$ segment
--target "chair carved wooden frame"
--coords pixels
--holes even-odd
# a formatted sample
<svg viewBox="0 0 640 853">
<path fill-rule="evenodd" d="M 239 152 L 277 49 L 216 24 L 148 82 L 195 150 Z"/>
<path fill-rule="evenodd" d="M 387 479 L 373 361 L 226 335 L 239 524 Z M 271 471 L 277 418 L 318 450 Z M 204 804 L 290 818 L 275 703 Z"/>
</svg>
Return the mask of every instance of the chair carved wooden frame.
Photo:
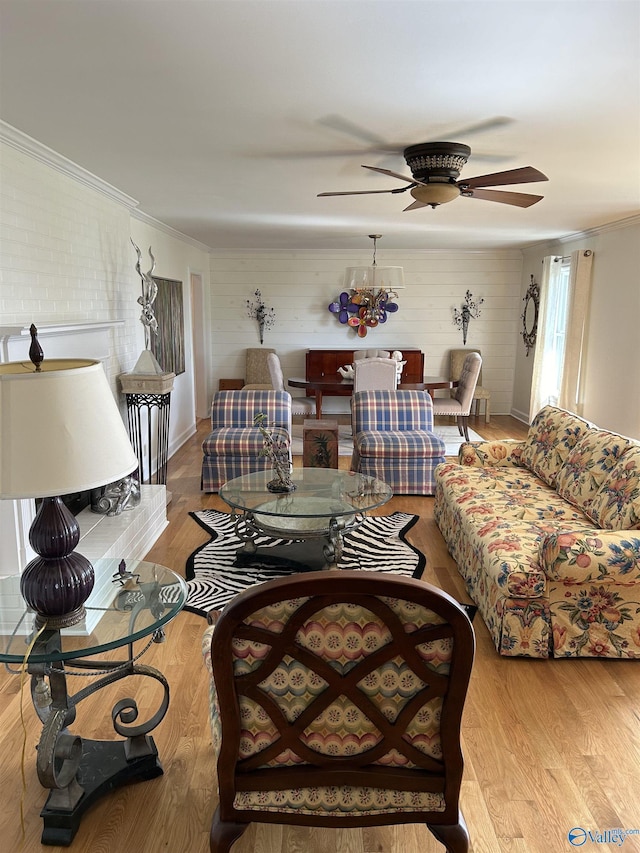
<svg viewBox="0 0 640 853">
<path fill-rule="evenodd" d="M 422 822 L 450 853 L 468 852 L 469 837 L 458 803 L 464 761 L 460 747 L 460 724 L 474 653 L 474 632 L 464 609 L 445 593 L 419 580 L 376 572 L 346 571 L 298 575 L 258 585 L 236 597 L 225 609 L 203 647 L 215 677 L 211 687 L 213 743 L 218 753 L 219 804 L 213 819 L 210 841 L 211 853 L 227 853 L 252 821 L 293 825 L 349 827 Z"/>
</svg>

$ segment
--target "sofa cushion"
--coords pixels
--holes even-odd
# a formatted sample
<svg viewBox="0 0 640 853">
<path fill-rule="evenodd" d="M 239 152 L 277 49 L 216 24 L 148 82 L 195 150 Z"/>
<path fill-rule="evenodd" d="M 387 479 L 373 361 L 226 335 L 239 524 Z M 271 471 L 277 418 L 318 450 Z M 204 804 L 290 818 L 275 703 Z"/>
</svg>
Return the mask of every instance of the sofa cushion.
<svg viewBox="0 0 640 853">
<path fill-rule="evenodd" d="M 573 414 L 551 406 L 545 406 L 535 417 L 530 426 L 521 459 L 523 465 L 533 472 L 549 485 L 555 487 L 558 473 L 564 462 L 581 437 L 590 428 L 587 422 Z"/>
<path fill-rule="evenodd" d="M 589 429 L 579 440 L 575 446 L 569 453 L 558 473 L 556 483 L 556 489 L 559 495 L 588 514 L 591 503 L 602 484 L 609 479 L 611 471 L 622 455 L 631 445 L 630 441 L 619 435 L 602 430 Z"/>
<path fill-rule="evenodd" d="M 202 446 L 205 456 L 236 456 L 252 458 L 256 458 L 263 455 L 264 443 L 264 438 L 257 427 L 220 427 L 212 431 L 204 441 Z M 275 440 L 281 441 L 284 447 L 289 447 L 289 434 L 284 428 L 275 427 L 271 430 Z"/>
<path fill-rule="evenodd" d="M 632 445 L 619 459 L 593 498 L 588 510 L 589 517 L 602 529 L 623 530 L 640 528 L 640 446 Z"/>
</svg>

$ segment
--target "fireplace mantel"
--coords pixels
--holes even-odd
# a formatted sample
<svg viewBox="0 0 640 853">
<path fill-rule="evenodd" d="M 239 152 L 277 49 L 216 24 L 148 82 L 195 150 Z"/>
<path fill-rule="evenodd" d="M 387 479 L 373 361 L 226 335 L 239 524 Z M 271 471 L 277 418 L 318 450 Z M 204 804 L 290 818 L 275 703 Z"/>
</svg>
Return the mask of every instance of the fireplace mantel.
<svg viewBox="0 0 640 853">
<path fill-rule="evenodd" d="M 84 357 L 104 361 L 109 357 L 111 332 L 113 328 L 124 326 L 124 319 L 113 321 L 75 321 L 51 323 L 44 322 L 37 326 L 39 340 L 45 351 L 45 358 L 67 358 Z M 27 358 L 30 340 L 30 325 L 0 325 L 0 362 L 19 361 Z"/>
</svg>

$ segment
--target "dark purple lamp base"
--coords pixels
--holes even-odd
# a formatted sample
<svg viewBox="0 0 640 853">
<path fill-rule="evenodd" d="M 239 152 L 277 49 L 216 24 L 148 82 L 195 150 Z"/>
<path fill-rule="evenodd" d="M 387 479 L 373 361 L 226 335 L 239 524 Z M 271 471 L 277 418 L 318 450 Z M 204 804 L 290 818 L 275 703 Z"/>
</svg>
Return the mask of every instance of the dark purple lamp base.
<svg viewBox="0 0 640 853">
<path fill-rule="evenodd" d="M 90 562 L 83 556 L 73 551 L 80 539 L 80 529 L 77 521 L 58 496 L 43 499 L 29 534 L 29 540 L 32 547 L 39 556 L 28 564 L 21 575 L 21 593 L 26 602 L 36 613 L 36 627 L 40 627 L 46 622 L 50 628 L 66 627 L 80 622 L 85 616 L 84 604 L 93 589 L 94 581 L 94 571 Z"/>
</svg>

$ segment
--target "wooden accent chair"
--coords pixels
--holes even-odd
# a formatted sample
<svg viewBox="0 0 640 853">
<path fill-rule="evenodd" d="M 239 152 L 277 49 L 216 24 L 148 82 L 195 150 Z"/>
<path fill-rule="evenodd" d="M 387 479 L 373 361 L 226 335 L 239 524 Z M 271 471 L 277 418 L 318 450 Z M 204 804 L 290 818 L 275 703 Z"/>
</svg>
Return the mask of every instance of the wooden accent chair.
<svg viewBox="0 0 640 853">
<path fill-rule="evenodd" d="M 482 369 L 481 367 L 473 397 L 475 404 L 475 413 L 477 417 L 480 413 L 480 404 L 484 400 L 485 410 L 485 422 L 490 424 L 490 404 L 491 392 L 486 388 L 482 387 Z M 459 380 L 462 370 L 464 360 L 469 352 L 477 352 L 480 356 L 482 352 L 478 349 L 454 349 L 450 351 L 450 379 L 455 381 Z"/>
<path fill-rule="evenodd" d="M 462 606 L 442 591 L 422 581 L 378 572 L 354 571 L 303 573 L 257 585 L 232 600 L 203 638 L 203 652 L 211 677 L 211 725 L 217 760 L 219 800 L 213 819 L 210 838 L 211 853 L 227 853 L 251 822 L 330 827 L 352 827 L 424 822 L 449 853 L 467 853 L 470 839 L 459 805 L 463 760 L 460 744 L 461 718 L 474 655 L 474 630 Z"/>
<path fill-rule="evenodd" d="M 290 448 L 291 432 L 291 395 L 286 392 L 267 390 L 242 389 L 215 392 L 211 414 L 211 431 L 202 444 L 203 454 L 201 487 L 204 492 L 217 492 L 222 484 L 233 478 L 257 471 L 265 470 L 271 467 L 271 461 L 259 454 L 264 446 L 264 439 L 254 421 L 255 414 L 264 413 L 275 438 L 281 438 Z"/>
<path fill-rule="evenodd" d="M 432 495 L 435 491 L 434 469 L 445 460 L 446 445 L 433 431 L 433 402 L 427 391 L 401 390 L 355 391 L 351 400 L 351 411 L 354 448 L 351 463 L 351 470 L 377 478 L 388 484 L 395 494 L 409 494 Z"/>
<path fill-rule="evenodd" d="M 481 355 L 474 351 L 469 351 L 465 358 L 457 387 L 453 390 L 453 395 L 448 398 L 433 398 L 433 411 L 434 415 L 456 416 L 460 435 L 464 435 L 465 440 L 469 442 L 468 429 L 468 419 L 473 401 L 473 395 L 478 379 L 482 363 Z"/>
</svg>

